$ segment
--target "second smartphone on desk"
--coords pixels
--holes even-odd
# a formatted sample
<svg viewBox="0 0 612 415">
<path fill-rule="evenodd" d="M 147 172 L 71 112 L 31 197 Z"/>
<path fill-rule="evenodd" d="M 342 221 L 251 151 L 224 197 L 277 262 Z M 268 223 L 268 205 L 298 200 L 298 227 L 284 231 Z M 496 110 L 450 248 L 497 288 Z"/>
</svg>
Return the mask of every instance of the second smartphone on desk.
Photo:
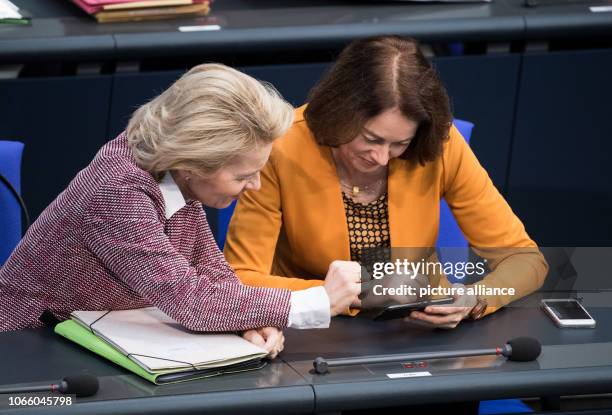
<svg viewBox="0 0 612 415">
<path fill-rule="evenodd" d="M 541 303 L 543 309 L 555 323 L 558 327 L 565 328 L 595 328 L 596 322 L 593 318 L 580 303 L 577 299 L 545 299 L 541 301 Z"/>
</svg>

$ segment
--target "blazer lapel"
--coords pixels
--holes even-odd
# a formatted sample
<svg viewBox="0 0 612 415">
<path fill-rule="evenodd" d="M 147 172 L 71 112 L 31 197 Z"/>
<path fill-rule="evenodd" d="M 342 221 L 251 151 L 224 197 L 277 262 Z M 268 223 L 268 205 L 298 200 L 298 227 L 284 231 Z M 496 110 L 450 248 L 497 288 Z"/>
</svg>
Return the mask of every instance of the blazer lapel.
<svg viewBox="0 0 612 415">
<path fill-rule="evenodd" d="M 318 145 L 310 133 L 301 144 L 300 149 L 301 154 L 300 163 L 304 172 L 293 179 L 295 186 L 291 191 L 299 191 L 303 193 L 298 197 L 293 196 L 288 198 L 286 202 L 298 203 L 294 210 L 302 214 L 285 219 L 289 238 L 295 252 L 304 252 L 302 266 L 307 270 L 324 276 L 330 263 L 334 260 L 350 260 L 350 249 L 347 223 L 340 185 L 330 147 Z"/>
<path fill-rule="evenodd" d="M 402 159 L 392 159 L 389 163 L 388 188 L 388 209 L 390 233 L 391 247 L 406 247 L 410 246 L 410 240 L 409 235 L 411 231 L 405 228 L 409 221 L 405 216 L 411 211 L 410 206 L 413 201 L 410 196 L 410 189 L 407 176 L 407 162 Z"/>
<path fill-rule="evenodd" d="M 391 243 L 392 247 L 430 247 L 435 246 L 439 214 L 439 198 L 435 197 L 436 192 L 431 191 L 431 187 L 437 187 L 433 166 L 422 167 L 417 162 L 411 162 L 401 159 L 391 159 L 389 167 L 388 189 L 389 209 L 389 222 Z"/>
</svg>

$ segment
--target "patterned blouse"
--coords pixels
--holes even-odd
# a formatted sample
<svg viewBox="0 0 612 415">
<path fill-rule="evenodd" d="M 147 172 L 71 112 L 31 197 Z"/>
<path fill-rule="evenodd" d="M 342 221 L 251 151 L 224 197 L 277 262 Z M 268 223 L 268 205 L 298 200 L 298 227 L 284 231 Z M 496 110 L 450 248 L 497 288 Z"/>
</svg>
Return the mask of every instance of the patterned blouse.
<svg viewBox="0 0 612 415">
<path fill-rule="evenodd" d="M 363 265 L 368 266 L 375 262 L 384 261 L 388 261 L 388 249 L 383 248 L 390 248 L 390 238 L 388 220 L 388 197 L 386 192 L 376 200 L 366 204 L 359 203 L 354 201 L 343 192 L 343 201 L 347 220 L 350 245 L 351 260 L 361 263 Z"/>
<path fill-rule="evenodd" d="M 166 220 L 164 200 L 159 185 L 150 174 L 137 166 L 127 143 L 126 135 L 122 134 L 102 147 L 91 164 L 79 173 L 66 189 L 36 220 L 0 271 L 0 331 L 39 327 L 44 324 L 38 318 L 45 312 L 63 321 L 73 310 L 104 310 L 127 309 L 155 306 L 187 328 L 198 331 L 234 331 L 265 326 L 285 327 L 288 323 L 291 295 L 289 290 L 243 286 L 216 245 L 200 202 L 191 200 L 170 218 Z"/>
</svg>

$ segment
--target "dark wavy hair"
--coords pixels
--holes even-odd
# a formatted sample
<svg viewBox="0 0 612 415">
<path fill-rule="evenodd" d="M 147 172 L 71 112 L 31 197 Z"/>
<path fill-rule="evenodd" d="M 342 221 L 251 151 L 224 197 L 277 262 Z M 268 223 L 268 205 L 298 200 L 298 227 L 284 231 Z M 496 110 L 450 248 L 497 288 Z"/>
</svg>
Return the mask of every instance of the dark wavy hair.
<svg viewBox="0 0 612 415">
<path fill-rule="evenodd" d="M 319 144 L 335 147 L 353 140 L 362 130 L 367 121 L 389 109 L 398 108 L 404 116 L 418 124 L 417 134 L 400 158 L 417 161 L 421 164 L 434 160 L 441 155 L 444 141 L 448 139 L 452 118 L 448 95 L 433 66 L 420 50 L 417 42 L 413 39 L 394 36 L 380 36 L 354 41 L 344 49 L 335 63 L 309 94 L 309 103 L 304 114 L 307 123 Z"/>
</svg>

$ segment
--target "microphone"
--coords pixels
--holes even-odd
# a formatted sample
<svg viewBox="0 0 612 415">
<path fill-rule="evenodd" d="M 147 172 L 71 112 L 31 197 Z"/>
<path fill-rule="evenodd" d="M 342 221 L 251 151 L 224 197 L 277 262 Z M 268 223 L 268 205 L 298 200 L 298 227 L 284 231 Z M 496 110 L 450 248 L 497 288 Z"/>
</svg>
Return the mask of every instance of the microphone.
<svg viewBox="0 0 612 415">
<path fill-rule="evenodd" d="M 40 386 L 18 387 L 0 388 L 0 394 L 24 393 L 35 392 L 47 392 L 67 394 L 74 394 L 78 397 L 86 397 L 91 396 L 97 393 L 99 386 L 98 378 L 94 376 L 86 374 L 79 374 L 81 375 L 67 376 L 58 384 L 44 385 Z"/>
<path fill-rule="evenodd" d="M 490 355 L 503 355 L 509 359 L 507 360 L 523 362 L 536 360 L 541 352 L 541 345 L 539 341 L 533 338 L 527 337 L 519 337 L 508 341 L 504 346 L 491 349 L 480 349 L 421 353 L 367 356 L 352 358 L 340 358 L 327 360 L 322 357 L 317 357 L 313 362 L 314 372 L 318 374 L 324 374 L 328 373 L 330 367 L 357 365 L 362 364 L 384 363 L 400 361 L 407 361 L 450 358 Z"/>
</svg>

